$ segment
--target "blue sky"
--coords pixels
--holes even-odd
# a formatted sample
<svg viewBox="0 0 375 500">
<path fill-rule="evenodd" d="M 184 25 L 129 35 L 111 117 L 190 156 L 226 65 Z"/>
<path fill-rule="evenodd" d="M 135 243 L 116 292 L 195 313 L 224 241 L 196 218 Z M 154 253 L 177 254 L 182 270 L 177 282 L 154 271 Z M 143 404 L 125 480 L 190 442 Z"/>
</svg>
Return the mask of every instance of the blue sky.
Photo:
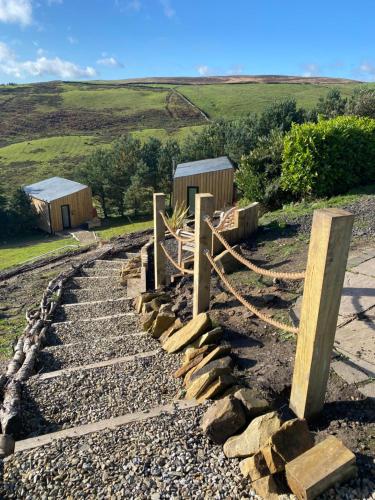
<svg viewBox="0 0 375 500">
<path fill-rule="evenodd" d="M 115 79 L 152 76 L 186 76 L 240 74 L 283 74 L 313 76 L 318 75 L 344 77 L 365 80 L 375 80 L 375 39 L 374 34 L 375 0 L 331 0 L 308 2 L 292 0 L 149 0 L 0 0 L 0 82 L 23 82 L 59 79 Z"/>
</svg>

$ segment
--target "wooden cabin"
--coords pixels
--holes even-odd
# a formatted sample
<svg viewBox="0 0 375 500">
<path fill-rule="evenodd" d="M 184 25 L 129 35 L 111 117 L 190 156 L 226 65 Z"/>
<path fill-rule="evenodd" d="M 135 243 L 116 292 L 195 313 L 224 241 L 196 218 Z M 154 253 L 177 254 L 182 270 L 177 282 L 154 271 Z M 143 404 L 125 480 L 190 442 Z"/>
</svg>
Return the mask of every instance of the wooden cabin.
<svg viewBox="0 0 375 500">
<path fill-rule="evenodd" d="M 83 184 L 59 177 L 53 177 L 28 186 L 24 187 L 24 191 L 29 195 L 37 213 L 40 228 L 52 234 L 56 232 L 76 227 L 90 221 L 93 217 L 93 209 L 91 188 Z"/>
<path fill-rule="evenodd" d="M 173 206 L 182 205 L 189 208 L 189 215 L 195 214 L 195 195 L 198 193 L 211 193 L 214 197 L 214 210 L 221 210 L 229 207 L 233 205 L 234 185 L 234 168 L 227 156 L 178 164 L 174 174 L 173 187 Z"/>
</svg>

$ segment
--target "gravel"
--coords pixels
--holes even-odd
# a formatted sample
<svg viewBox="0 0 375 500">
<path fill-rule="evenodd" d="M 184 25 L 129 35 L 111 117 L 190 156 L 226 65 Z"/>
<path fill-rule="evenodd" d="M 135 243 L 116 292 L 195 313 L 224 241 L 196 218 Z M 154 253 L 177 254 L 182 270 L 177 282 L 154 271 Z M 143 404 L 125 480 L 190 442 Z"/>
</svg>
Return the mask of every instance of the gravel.
<svg viewBox="0 0 375 500">
<path fill-rule="evenodd" d="M 164 415 L 144 421 L 81 437 L 55 441 L 43 447 L 14 455 L 5 463 L 3 493 L 8 498 L 40 499 L 59 498 L 120 499 L 124 498 L 141 499 L 191 498 L 196 499 L 238 499 L 257 498 L 241 475 L 238 465 L 239 461 L 226 459 L 220 446 L 212 445 L 198 428 L 205 406 L 193 409 L 176 411 L 173 415 Z"/>
<path fill-rule="evenodd" d="M 49 380 L 41 380 L 36 377 L 29 379 L 24 385 L 22 395 L 22 420 L 23 438 L 51 432 L 61 429 L 122 415 L 133 412 L 146 410 L 162 404 L 170 403 L 176 396 L 181 386 L 180 382 L 172 377 L 172 373 L 180 366 L 181 355 L 169 356 L 162 353 L 149 357 L 111 366 L 68 373 Z"/>
<path fill-rule="evenodd" d="M 119 281 L 120 279 L 121 267 L 116 268 L 110 267 L 103 268 L 101 267 L 86 267 L 88 268 L 83 268 L 80 275 L 84 277 L 87 276 L 99 276 L 97 277 L 104 276 L 117 277 Z"/>
<path fill-rule="evenodd" d="M 104 288 L 89 288 L 85 289 L 78 289 L 68 290 L 63 293 L 62 300 L 63 303 L 67 304 L 71 303 L 86 302 L 98 300 L 104 300 L 108 298 L 108 289 Z M 110 298 L 120 298 L 126 296 L 126 288 L 120 286 L 116 288 L 113 287 L 110 292 Z"/>
<path fill-rule="evenodd" d="M 92 318 L 124 313 L 125 312 L 134 311 L 131 299 L 123 297 L 119 299 L 108 299 L 103 302 L 94 301 L 93 303 L 80 303 L 76 305 L 68 306 L 63 305 L 56 310 L 55 321 L 75 321 L 83 319 Z"/>
<path fill-rule="evenodd" d="M 68 346 L 61 345 L 46 348 L 40 352 L 38 358 L 37 371 L 48 372 L 74 366 L 81 366 L 114 358 L 133 355 L 137 353 L 155 350 L 160 348 L 160 343 L 145 333 L 140 335 L 129 335 L 125 337 L 108 337 L 103 339 L 99 338 L 84 342 Z"/>
<path fill-rule="evenodd" d="M 52 324 L 47 333 L 47 342 L 50 346 L 54 345 L 65 344 L 107 337 L 108 336 L 119 336 L 141 331 L 140 321 L 138 315 L 132 313 L 121 316 L 98 320 L 90 321 L 80 321 L 73 324 L 67 323 L 56 323 Z"/>
</svg>

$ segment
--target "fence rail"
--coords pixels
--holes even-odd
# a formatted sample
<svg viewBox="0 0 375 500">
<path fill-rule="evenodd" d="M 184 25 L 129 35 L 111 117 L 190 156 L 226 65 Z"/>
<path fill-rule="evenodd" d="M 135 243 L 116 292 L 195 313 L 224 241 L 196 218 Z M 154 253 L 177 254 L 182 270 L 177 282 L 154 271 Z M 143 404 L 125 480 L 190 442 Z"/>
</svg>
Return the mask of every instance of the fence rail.
<svg viewBox="0 0 375 500">
<path fill-rule="evenodd" d="M 179 265 L 172 257 L 167 250 L 164 244 L 163 243 L 159 243 L 159 244 L 168 260 L 170 261 L 172 265 L 182 273 L 184 274 L 188 274 L 192 275 L 194 274 L 194 270 L 186 269 Z"/>
</svg>

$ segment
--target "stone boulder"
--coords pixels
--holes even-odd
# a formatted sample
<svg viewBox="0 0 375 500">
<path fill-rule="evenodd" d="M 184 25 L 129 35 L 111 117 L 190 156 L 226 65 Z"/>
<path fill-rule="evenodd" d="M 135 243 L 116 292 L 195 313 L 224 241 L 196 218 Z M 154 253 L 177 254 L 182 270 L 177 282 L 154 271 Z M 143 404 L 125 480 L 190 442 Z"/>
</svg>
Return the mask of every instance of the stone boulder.
<svg viewBox="0 0 375 500">
<path fill-rule="evenodd" d="M 308 427 L 306 420 L 296 418 L 285 422 L 277 432 L 271 436 L 268 443 L 277 454 L 282 458 L 284 462 L 290 462 L 314 446 L 314 438 Z"/>
<path fill-rule="evenodd" d="M 151 335 L 155 338 L 159 338 L 165 330 L 166 331 L 175 321 L 175 314 L 169 310 L 164 309 L 163 311 L 159 312 L 151 327 Z"/>
<path fill-rule="evenodd" d="M 183 360 L 184 364 L 188 363 L 195 357 L 201 354 L 205 355 L 216 347 L 217 346 L 213 344 L 209 344 L 197 349 L 189 346 L 186 347 L 184 351 L 184 358 Z"/>
<path fill-rule="evenodd" d="M 155 298 L 158 297 L 164 297 L 162 296 L 169 297 L 162 291 L 157 291 L 153 292 L 146 292 L 139 295 L 135 300 L 135 307 L 138 313 L 142 313 L 142 308 L 145 303 L 149 302 Z"/>
<path fill-rule="evenodd" d="M 232 385 L 236 383 L 236 379 L 230 374 L 220 376 L 211 383 L 200 395 L 197 399 L 197 402 L 200 403 L 208 399 L 214 399 L 222 395 L 225 390 Z"/>
<path fill-rule="evenodd" d="M 186 386 L 190 384 L 193 380 L 197 378 L 205 372 L 204 367 L 218 358 L 223 357 L 230 353 L 231 347 L 229 344 L 224 344 L 216 347 L 210 352 L 204 356 L 200 363 L 196 365 L 195 369 L 191 371 L 187 377 L 185 378 L 184 382 Z"/>
<path fill-rule="evenodd" d="M 152 325 L 155 319 L 156 319 L 157 313 L 156 311 L 152 310 L 151 312 L 143 314 L 142 317 L 142 326 L 144 331 L 148 331 L 149 329 Z"/>
<path fill-rule="evenodd" d="M 274 433 L 280 429 L 282 422 L 276 412 L 271 412 L 255 418 L 249 425 L 243 433 L 228 439 L 225 443 L 223 448 L 225 455 L 229 458 L 233 458 L 237 457 L 242 458 L 247 457 L 256 453 L 263 447 Z"/>
<path fill-rule="evenodd" d="M 232 368 L 232 360 L 230 357 L 226 357 L 213 361 L 208 365 L 204 368 L 208 368 L 205 373 L 195 380 L 191 384 L 188 388 L 186 394 L 186 399 L 193 399 L 199 397 L 209 386 L 214 380 L 223 375 L 231 374 Z"/>
<path fill-rule="evenodd" d="M 159 337 L 159 340 L 162 344 L 177 331 L 183 327 L 183 324 L 180 318 L 176 318 L 175 322 Z"/>
<path fill-rule="evenodd" d="M 215 344 L 221 340 L 223 333 L 223 331 L 221 327 L 217 327 L 205 333 L 198 338 L 188 346 L 196 349 L 206 345 L 213 344 Z"/>
<path fill-rule="evenodd" d="M 201 425 L 202 429 L 214 443 L 223 444 L 228 438 L 234 434 L 245 425 L 246 419 L 242 404 L 232 396 L 228 396 L 227 398 L 221 399 L 211 406 L 206 412 L 203 417 Z"/>
<path fill-rule="evenodd" d="M 255 481 L 251 484 L 251 488 L 254 489 L 258 496 L 264 499 L 271 500 L 279 500 L 279 489 L 277 484 L 273 476 L 269 475 L 270 476 L 263 477 Z"/>
<path fill-rule="evenodd" d="M 186 373 L 197 366 L 204 358 L 204 354 L 200 354 L 194 358 L 189 362 L 187 364 L 183 364 L 174 374 L 175 379 L 176 378 L 184 377 Z"/>
<path fill-rule="evenodd" d="M 179 351 L 184 347 L 191 343 L 209 329 L 211 325 L 211 321 L 207 313 L 201 313 L 194 318 L 172 336 L 165 341 L 162 347 L 169 353 L 173 353 Z"/>
<path fill-rule="evenodd" d="M 245 409 L 246 413 L 248 419 L 252 419 L 258 416 L 270 411 L 270 405 L 256 390 L 248 388 L 242 388 L 234 393 L 234 397 L 240 401 L 243 405 Z"/>
<path fill-rule="evenodd" d="M 270 471 L 269 470 L 263 454 L 260 450 L 252 456 L 244 459 L 240 463 L 240 469 L 242 474 L 246 477 L 252 482 L 263 477 L 270 475 Z"/>
</svg>

